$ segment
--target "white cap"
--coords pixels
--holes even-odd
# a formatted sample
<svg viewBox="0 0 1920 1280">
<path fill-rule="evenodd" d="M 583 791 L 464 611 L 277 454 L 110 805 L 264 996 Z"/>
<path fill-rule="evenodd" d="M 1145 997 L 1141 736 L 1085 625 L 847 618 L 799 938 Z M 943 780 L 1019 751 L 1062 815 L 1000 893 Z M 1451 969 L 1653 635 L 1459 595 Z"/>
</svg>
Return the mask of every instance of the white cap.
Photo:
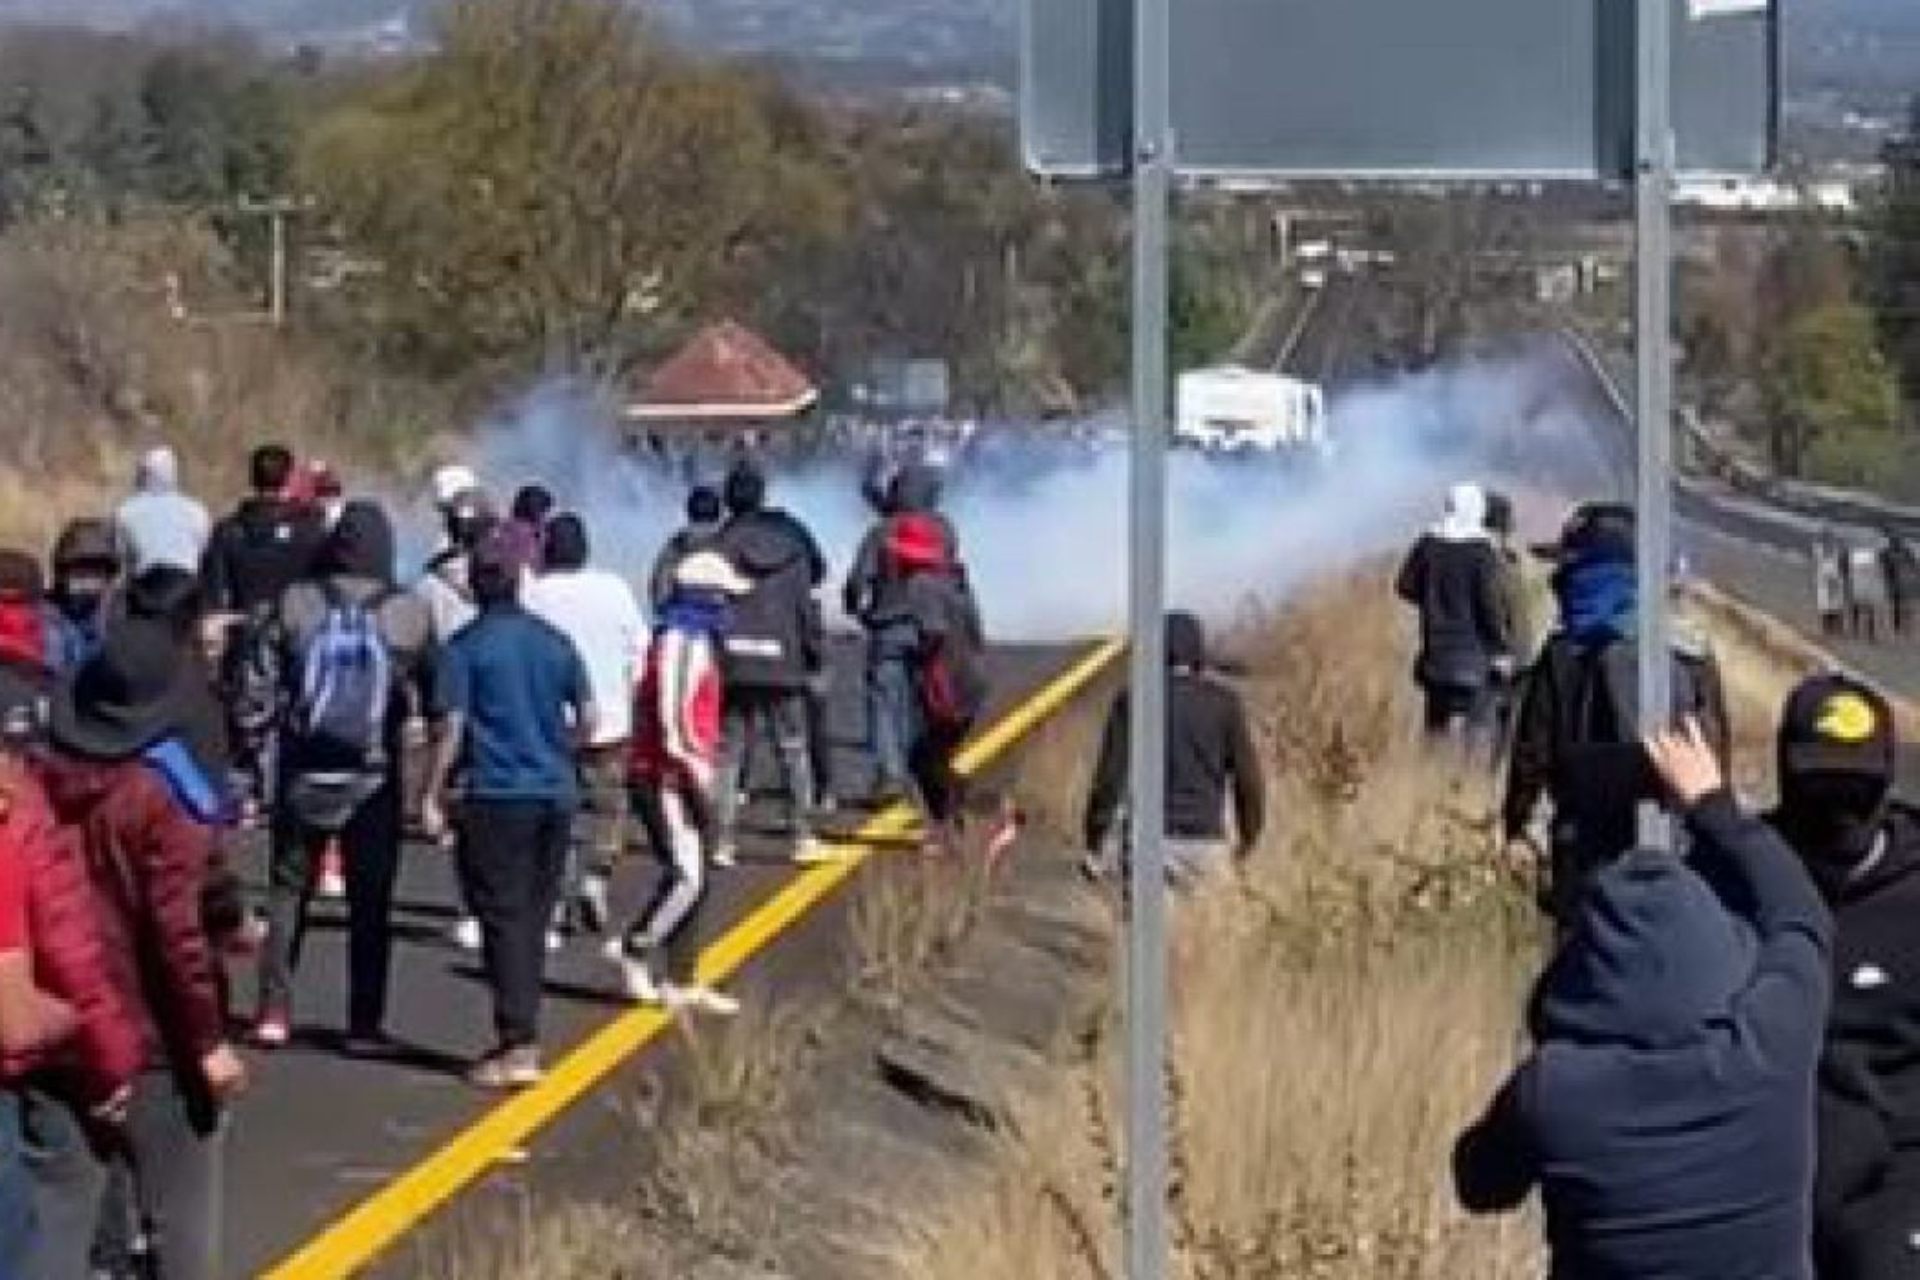
<svg viewBox="0 0 1920 1280">
<path fill-rule="evenodd" d="M 724 555 L 713 551 L 701 551 L 689 555 L 680 562 L 675 571 L 674 581 L 677 586 L 693 589 L 715 591 L 734 596 L 744 595 L 752 590 L 752 583 L 739 573 Z"/>
<path fill-rule="evenodd" d="M 471 468 L 460 464 L 448 464 L 437 469 L 432 476 L 432 488 L 436 505 L 444 508 L 452 505 L 455 499 L 480 487 L 478 478 Z"/>
</svg>

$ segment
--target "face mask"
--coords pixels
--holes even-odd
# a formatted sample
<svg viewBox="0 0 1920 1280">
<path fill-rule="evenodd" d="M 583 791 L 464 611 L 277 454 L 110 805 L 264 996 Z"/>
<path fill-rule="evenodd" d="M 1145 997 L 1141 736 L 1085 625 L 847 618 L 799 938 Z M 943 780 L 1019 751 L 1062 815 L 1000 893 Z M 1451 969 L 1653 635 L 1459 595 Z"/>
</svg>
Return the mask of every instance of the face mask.
<svg viewBox="0 0 1920 1280">
<path fill-rule="evenodd" d="M 1882 825 L 1891 788 L 1886 780 L 1864 775 L 1842 774 L 1809 774 L 1782 778 L 1781 822 L 1798 852 L 1812 865 L 1848 872 L 1870 854 Z"/>
<path fill-rule="evenodd" d="M 106 597 L 106 587 L 92 584 L 71 584 L 60 594 L 59 605 L 62 612 L 71 619 L 84 622 L 91 621 L 98 613 Z"/>
</svg>

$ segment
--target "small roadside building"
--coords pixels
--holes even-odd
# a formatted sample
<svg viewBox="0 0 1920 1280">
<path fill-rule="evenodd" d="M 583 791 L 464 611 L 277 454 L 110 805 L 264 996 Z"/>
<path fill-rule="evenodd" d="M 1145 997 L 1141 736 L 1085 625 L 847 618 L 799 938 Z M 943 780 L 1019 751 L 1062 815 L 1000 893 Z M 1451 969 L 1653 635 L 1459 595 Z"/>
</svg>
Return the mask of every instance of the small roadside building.
<svg viewBox="0 0 1920 1280">
<path fill-rule="evenodd" d="M 695 437 L 706 440 L 752 438 L 768 428 L 794 425 L 812 412 L 821 395 L 812 380 L 757 333 L 730 319 L 706 327 L 643 379 L 621 414 L 630 439 Z"/>
</svg>

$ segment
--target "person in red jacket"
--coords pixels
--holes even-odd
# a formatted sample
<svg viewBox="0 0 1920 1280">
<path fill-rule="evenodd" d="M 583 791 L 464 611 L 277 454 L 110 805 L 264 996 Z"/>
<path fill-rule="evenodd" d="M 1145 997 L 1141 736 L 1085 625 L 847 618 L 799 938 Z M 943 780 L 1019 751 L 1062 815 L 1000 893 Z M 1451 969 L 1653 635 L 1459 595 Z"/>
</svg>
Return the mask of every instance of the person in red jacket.
<svg viewBox="0 0 1920 1280">
<path fill-rule="evenodd" d="M 39 1158 L 35 1192 L 40 1233 L 33 1275 L 56 1280 L 87 1275 L 87 1256 L 98 1228 L 110 1173 L 124 1169 L 163 1280 L 215 1280 L 219 1254 L 217 1231 L 224 1106 L 245 1086 L 245 1068 L 228 1042 L 219 951 L 202 915 L 205 890 L 220 873 L 216 830 L 194 814 L 192 797 L 209 787 L 179 739 L 192 680 L 179 647 L 152 627 L 128 620 L 110 630 L 102 650 L 56 691 L 49 721 L 53 750 L 39 768 L 56 816 L 75 842 L 97 903 L 109 980 L 130 1011 L 139 1036 L 142 1068 L 128 1100 L 126 1122 L 112 1143 L 85 1142 L 75 1115 L 65 1141 L 51 1143 Z"/>
<path fill-rule="evenodd" d="M 0 1276 L 28 1275 L 35 1241 L 34 1187 L 28 1149 L 29 1116 L 38 1105 L 67 1106 L 82 1110 L 98 1126 L 115 1124 L 124 1113 L 141 1060 L 131 1015 L 107 975 L 92 893 L 78 862 L 52 819 L 43 796 L 16 756 L 0 753 Z"/>
<path fill-rule="evenodd" d="M 697 917 L 707 890 L 707 848 L 714 836 L 714 793 L 721 737 L 723 694 L 719 655 L 730 600 L 746 595 L 753 585 L 718 551 L 700 551 L 687 556 L 674 571 L 674 590 L 660 611 L 636 699 L 630 773 L 635 808 L 664 871 L 651 903 L 625 933 L 608 944 L 605 955 L 620 967 L 626 992 L 637 1002 L 728 1016 L 739 1011 L 735 999 L 698 983 Z"/>
</svg>

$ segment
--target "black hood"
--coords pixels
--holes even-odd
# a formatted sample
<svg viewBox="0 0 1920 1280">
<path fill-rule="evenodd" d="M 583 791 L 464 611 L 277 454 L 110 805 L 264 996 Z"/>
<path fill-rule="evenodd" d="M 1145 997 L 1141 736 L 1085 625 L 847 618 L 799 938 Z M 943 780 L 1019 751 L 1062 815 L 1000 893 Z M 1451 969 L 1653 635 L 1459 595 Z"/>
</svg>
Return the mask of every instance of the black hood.
<svg viewBox="0 0 1920 1280">
<path fill-rule="evenodd" d="M 808 553 L 808 542 L 803 530 L 792 516 L 780 509 L 761 509 L 740 514 L 727 524 L 721 536 L 721 543 L 736 566 L 750 578 L 761 579 L 774 575 L 805 559 Z"/>
<path fill-rule="evenodd" d="M 1183 612 L 1174 612 L 1167 616 L 1165 624 L 1165 657 L 1168 667 L 1195 670 L 1205 667 L 1207 650 L 1204 626 L 1196 616 Z"/>
<path fill-rule="evenodd" d="M 346 504 L 329 538 L 325 560 L 328 571 L 335 575 L 362 578 L 390 584 L 395 576 L 395 537 L 391 523 L 381 507 L 374 503 L 356 500 Z"/>
<path fill-rule="evenodd" d="M 890 508 L 893 513 L 929 513 L 937 510 L 940 502 L 942 483 L 939 471 L 924 463 L 911 463 L 902 467 L 895 475 L 890 486 Z"/>
<path fill-rule="evenodd" d="M 1821 851 L 1801 847 L 1790 819 L 1777 811 L 1768 819 L 1795 850 L 1828 903 L 1837 905 L 1874 896 L 1892 885 L 1920 873 L 1920 812 L 1904 802 L 1892 801 L 1886 805 L 1876 831 L 1885 841 L 1869 847 L 1868 860 L 1821 856 Z"/>
<path fill-rule="evenodd" d="M 1730 1014 L 1733 998 L 1750 984 L 1757 950 L 1752 932 L 1724 908 L 1710 887 L 1689 867 L 1670 853 L 1636 850 L 1596 874 L 1580 906 L 1573 930 L 1535 988 L 1530 1025 L 1537 1042 L 1556 1039 L 1657 1049 L 1677 1047 L 1697 1037 L 1710 1024 Z"/>
</svg>

